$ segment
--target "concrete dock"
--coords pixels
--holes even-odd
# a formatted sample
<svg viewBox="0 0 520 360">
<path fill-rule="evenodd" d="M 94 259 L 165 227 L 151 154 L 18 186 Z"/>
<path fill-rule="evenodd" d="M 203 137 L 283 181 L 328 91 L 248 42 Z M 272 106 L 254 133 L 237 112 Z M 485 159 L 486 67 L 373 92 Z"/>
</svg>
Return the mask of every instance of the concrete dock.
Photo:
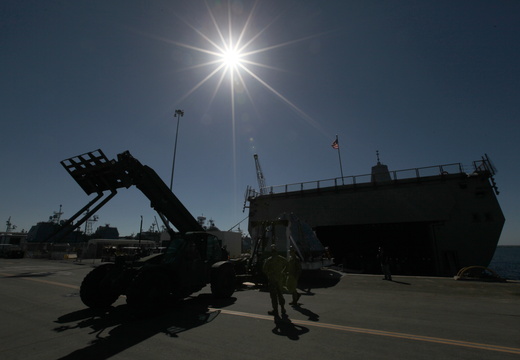
<svg viewBox="0 0 520 360">
<path fill-rule="evenodd" d="M 124 297 L 120 297 L 111 311 L 101 314 L 86 308 L 79 298 L 79 287 L 84 276 L 98 263 L 91 260 L 82 262 L 23 259 L 0 259 L 0 355 L 2 359 L 192 359 L 407 359 L 520 359 L 520 282 L 494 283 L 456 281 L 450 278 L 396 277 L 390 282 L 377 275 L 356 275 L 327 270 L 303 280 L 299 307 L 287 307 L 289 317 L 278 321 L 267 314 L 270 306 L 269 293 L 250 287 L 238 290 L 230 301 L 220 302 L 214 300 L 208 287 L 188 299 L 172 305 L 157 315 L 141 318 L 134 317 L 127 309 Z"/>
</svg>

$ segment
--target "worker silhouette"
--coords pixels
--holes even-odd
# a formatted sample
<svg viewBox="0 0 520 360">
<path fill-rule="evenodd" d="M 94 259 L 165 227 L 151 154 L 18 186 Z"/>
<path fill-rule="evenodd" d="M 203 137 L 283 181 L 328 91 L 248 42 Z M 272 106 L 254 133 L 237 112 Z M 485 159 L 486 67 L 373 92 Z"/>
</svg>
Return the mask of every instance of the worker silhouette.
<svg viewBox="0 0 520 360">
<path fill-rule="evenodd" d="M 388 256 L 383 247 L 384 246 L 380 246 L 378 250 L 378 252 L 377 256 L 380 262 L 381 268 L 384 275 L 384 280 L 387 280 L 392 281 L 392 278 L 390 270 L 390 260 Z"/>
<path fill-rule="evenodd" d="M 265 260 L 263 267 L 263 271 L 268 280 L 268 285 L 272 306 L 272 310 L 267 313 L 279 317 L 278 304 L 280 305 L 282 316 L 286 313 L 284 306 L 285 304 L 285 300 L 283 296 L 283 285 L 286 278 L 286 273 L 287 261 L 285 258 L 278 254 L 275 244 L 271 244 L 271 256 Z"/>
<path fill-rule="evenodd" d="M 301 274 L 302 269 L 300 259 L 293 246 L 290 246 L 290 254 L 287 265 L 287 281 L 286 285 L 288 290 L 292 295 L 292 302 L 289 304 L 293 306 L 298 306 L 298 300 L 301 296 L 297 290 L 298 281 Z"/>
</svg>

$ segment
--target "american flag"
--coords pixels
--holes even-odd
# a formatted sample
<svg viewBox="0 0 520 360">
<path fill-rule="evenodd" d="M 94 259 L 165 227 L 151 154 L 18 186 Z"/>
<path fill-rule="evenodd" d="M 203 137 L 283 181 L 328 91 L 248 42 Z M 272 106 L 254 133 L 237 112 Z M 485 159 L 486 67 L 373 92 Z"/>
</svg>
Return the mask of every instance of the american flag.
<svg viewBox="0 0 520 360">
<path fill-rule="evenodd" d="M 331 145 L 333 149 L 339 149 L 339 145 L 338 140 L 337 138 L 336 141 L 335 139 Z"/>
</svg>

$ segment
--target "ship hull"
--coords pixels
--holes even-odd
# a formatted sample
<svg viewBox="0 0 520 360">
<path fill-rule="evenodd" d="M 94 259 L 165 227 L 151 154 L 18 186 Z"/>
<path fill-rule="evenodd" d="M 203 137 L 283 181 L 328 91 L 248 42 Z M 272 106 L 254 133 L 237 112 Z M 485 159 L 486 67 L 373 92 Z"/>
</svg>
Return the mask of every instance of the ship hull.
<svg viewBox="0 0 520 360">
<path fill-rule="evenodd" d="M 391 269 L 394 274 L 448 276 L 454 275 L 465 266 L 488 266 L 494 254 L 505 220 L 489 179 L 491 175 L 488 171 L 469 175 L 462 173 L 440 175 L 398 180 L 375 181 L 359 184 L 341 185 L 296 191 L 288 191 L 252 196 L 248 197 L 250 208 L 250 223 L 272 219 L 282 212 L 293 213 L 312 227 L 323 244 L 329 247 L 337 263 L 351 271 L 376 274 L 382 270 L 376 255 L 379 246 L 384 246 L 390 258 Z"/>
</svg>

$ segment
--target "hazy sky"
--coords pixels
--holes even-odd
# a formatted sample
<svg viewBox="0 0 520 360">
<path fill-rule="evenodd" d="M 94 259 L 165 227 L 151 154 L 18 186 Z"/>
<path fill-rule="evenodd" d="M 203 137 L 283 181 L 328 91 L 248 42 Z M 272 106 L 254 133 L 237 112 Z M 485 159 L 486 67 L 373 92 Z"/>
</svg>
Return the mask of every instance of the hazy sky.
<svg viewBox="0 0 520 360">
<path fill-rule="evenodd" d="M 500 244 L 520 244 L 520 166 L 518 159 L 520 128 L 520 1 L 357 1 L 339 0 L 185 1 L 115 0 L 84 1 L 2 0 L 0 4 L 1 131 L 0 152 L 0 221 L 9 219 L 21 230 L 46 219 L 61 205 L 66 219 L 91 200 L 59 164 L 61 160 L 100 148 L 111 159 L 126 150 L 154 169 L 169 185 L 176 128 L 175 109 L 182 109 L 173 190 L 194 216 L 204 215 L 226 231 L 248 215 L 242 211 L 246 185 L 257 186 L 253 153 L 258 153 L 268 186 L 339 177 L 338 153 L 329 146 L 338 133 L 345 176 L 369 173 L 379 149 L 381 160 L 392 170 L 460 162 L 468 166 L 487 152 L 499 171 L 495 179 L 500 191 L 498 198 L 506 218 Z M 95 227 L 109 223 L 125 235 L 138 232 L 142 215 L 145 230 L 155 221 L 148 201 L 136 188 L 124 189 L 100 211 Z M 230 40 L 234 47 L 243 48 L 236 70 L 221 67 L 222 53 Z"/>
</svg>

